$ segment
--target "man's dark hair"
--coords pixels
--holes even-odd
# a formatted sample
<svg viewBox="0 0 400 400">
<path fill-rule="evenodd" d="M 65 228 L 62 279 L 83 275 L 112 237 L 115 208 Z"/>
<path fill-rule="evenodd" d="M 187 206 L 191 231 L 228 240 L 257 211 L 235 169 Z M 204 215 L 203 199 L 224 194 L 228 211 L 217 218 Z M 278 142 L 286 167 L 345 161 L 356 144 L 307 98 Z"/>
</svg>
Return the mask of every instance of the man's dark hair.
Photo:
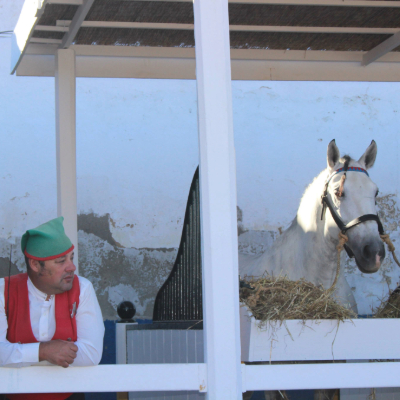
<svg viewBox="0 0 400 400">
<path fill-rule="evenodd" d="M 26 255 L 25 258 L 25 262 L 27 267 L 27 271 L 31 270 L 31 268 L 29 264 L 29 259 Z M 39 261 L 40 266 L 43 268 L 44 266 L 44 261 Z"/>
</svg>

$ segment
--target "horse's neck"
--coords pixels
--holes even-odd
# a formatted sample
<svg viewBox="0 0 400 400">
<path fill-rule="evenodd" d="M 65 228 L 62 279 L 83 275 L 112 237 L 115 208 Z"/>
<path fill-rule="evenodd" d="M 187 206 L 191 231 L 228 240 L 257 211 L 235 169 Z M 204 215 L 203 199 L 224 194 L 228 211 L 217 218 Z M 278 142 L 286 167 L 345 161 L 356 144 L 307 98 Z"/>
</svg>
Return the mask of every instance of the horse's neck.
<svg viewBox="0 0 400 400">
<path fill-rule="evenodd" d="M 334 241 L 324 236 L 324 221 L 321 221 L 321 213 L 322 209 L 321 198 L 328 172 L 325 170 L 312 182 L 306 190 L 300 203 L 297 215 L 292 224 L 274 243 L 268 251 L 259 256 L 253 257 L 241 256 L 240 269 L 242 276 L 260 276 L 266 271 L 276 276 L 281 275 L 286 275 L 293 280 L 304 279 L 318 285 L 322 284 L 326 289 L 332 285 L 336 270 L 336 250 Z"/>
<path fill-rule="evenodd" d="M 324 221 L 321 221 L 322 204 L 321 203 L 321 195 L 324 189 L 325 182 L 328 172 L 325 170 L 318 175 L 306 190 L 301 201 L 296 217 L 290 227 L 276 241 L 270 251 L 265 256 L 273 272 L 277 273 L 284 268 L 290 279 L 298 279 L 302 277 L 318 285 L 322 284 L 325 287 L 329 287 L 333 281 L 336 269 L 336 244 L 330 238 L 326 238 L 324 234 Z"/>
<path fill-rule="evenodd" d="M 336 243 L 332 240 L 330 236 L 326 236 L 324 230 L 325 222 L 321 219 L 322 207 L 321 196 L 323 192 L 326 180 L 328 176 L 328 171 L 324 170 L 313 181 L 306 190 L 300 203 L 296 218 L 299 226 L 298 235 L 300 235 L 299 242 L 304 247 L 303 268 L 311 275 L 315 277 L 316 283 L 320 283 L 326 286 L 330 286 L 334 279 L 336 268 Z M 329 214 L 329 209 L 325 211 Z"/>
<path fill-rule="evenodd" d="M 301 200 L 296 217 L 297 222 L 302 229 L 304 233 L 314 232 L 316 233 L 323 228 L 323 224 L 321 220 L 321 215 L 322 207 L 321 196 L 323 192 L 326 179 L 328 174 L 326 169 L 319 174 L 307 188 Z"/>
</svg>

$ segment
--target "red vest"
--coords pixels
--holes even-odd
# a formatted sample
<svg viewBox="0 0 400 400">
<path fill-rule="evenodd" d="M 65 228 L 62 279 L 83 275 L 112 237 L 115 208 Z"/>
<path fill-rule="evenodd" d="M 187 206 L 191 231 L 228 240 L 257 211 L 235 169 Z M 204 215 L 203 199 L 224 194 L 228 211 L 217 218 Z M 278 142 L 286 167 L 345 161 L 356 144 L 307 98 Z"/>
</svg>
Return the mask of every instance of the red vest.
<svg viewBox="0 0 400 400">
<path fill-rule="evenodd" d="M 10 279 L 8 294 L 8 277 L 5 278 L 5 288 L 4 292 L 5 302 L 5 310 L 7 313 L 7 303 L 9 295 L 9 314 L 7 318 L 8 323 L 7 340 L 12 343 L 20 343 L 22 344 L 38 342 L 33 334 L 31 324 L 27 281 L 28 277 L 27 273 L 12 276 Z M 52 340 L 70 340 L 74 342 L 77 340 L 77 331 L 75 315 L 71 318 L 74 302 L 78 308 L 80 291 L 79 280 L 77 276 L 74 276 L 72 289 L 66 292 L 55 295 L 55 308 L 56 330 Z M 11 400 L 64 400 L 73 394 L 71 393 L 47 393 L 43 394 L 37 393 L 35 394 L 9 394 L 5 396 Z"/>
</svg>

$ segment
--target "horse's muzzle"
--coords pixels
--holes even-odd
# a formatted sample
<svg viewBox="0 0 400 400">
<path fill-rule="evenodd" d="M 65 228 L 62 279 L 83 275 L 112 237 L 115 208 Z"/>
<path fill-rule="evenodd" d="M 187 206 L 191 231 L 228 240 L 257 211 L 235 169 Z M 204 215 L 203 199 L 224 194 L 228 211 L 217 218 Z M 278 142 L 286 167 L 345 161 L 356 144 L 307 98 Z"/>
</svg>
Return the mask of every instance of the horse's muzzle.
<svg viewBox="0 0 400 400">
<path fill-rule="evenodd" d="M 354 253 L 357 265 L 361 272 L 366 273 L 373 273 L 378 271 L 385 256 L 385 248 L 383 242 L 379 240 L 374 240 L 367 243 L 365 243 L 360 252 L 356 251 L 353 251 Z"/>
</svg>

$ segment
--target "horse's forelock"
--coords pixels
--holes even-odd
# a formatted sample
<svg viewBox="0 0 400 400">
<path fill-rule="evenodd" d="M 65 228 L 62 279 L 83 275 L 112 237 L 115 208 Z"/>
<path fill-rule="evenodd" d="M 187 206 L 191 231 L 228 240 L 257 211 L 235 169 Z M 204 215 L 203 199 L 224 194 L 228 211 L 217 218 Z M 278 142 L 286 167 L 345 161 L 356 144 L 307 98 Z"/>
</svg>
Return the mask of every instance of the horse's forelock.
<svg viewBox="0 0 400 400">
<path fill-rule="evenodd" d="M 349 166 L 352 161 L 354 162 L 356 160 L 352 159 L 349 155 L 345 155 L 338 161 L 343 164 L 347 163 Z"/>
<path fill-rule="evenodd" d="M 364 168 L 359 162 L 348 155 L 344 155 L 344 156 L 340 158 L 338 165 L 337 163 L 337 168 L 341 168 L 343 167 L 346 162 L 348 166 L 353 166 L 360 167 Z"/>
</svg>

